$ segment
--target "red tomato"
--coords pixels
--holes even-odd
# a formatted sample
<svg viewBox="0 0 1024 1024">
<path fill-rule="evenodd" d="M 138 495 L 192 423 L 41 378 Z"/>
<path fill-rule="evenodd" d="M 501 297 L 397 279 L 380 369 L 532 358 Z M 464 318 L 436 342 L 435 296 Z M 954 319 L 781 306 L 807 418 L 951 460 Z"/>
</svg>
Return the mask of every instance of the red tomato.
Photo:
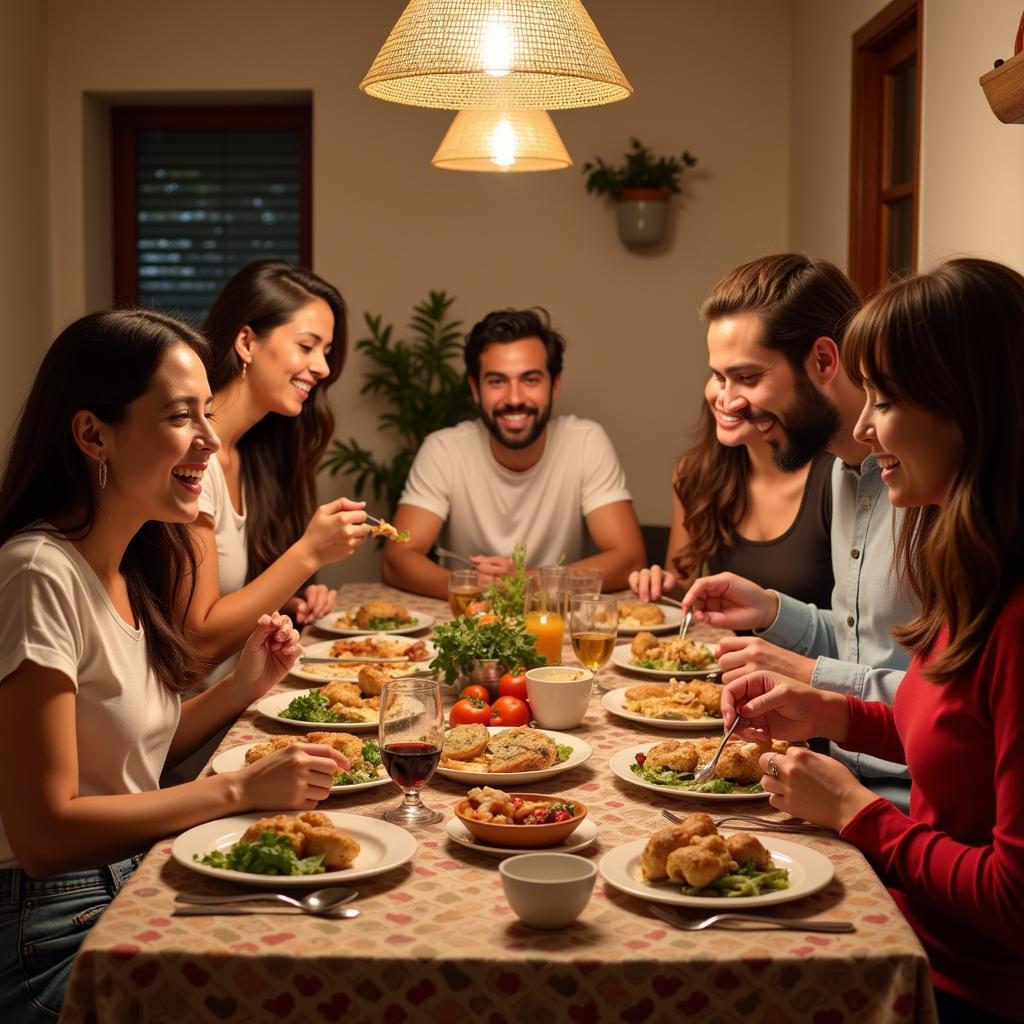
<svg viewBox="0 0 1024 1024">
<path fill-rule="evenodd" d="M 492 704 L 490 724 L 494 726 L 526 726 L 530 719 L 530 710 L 527 702 L 511 696 L 502 696 Z"/>
<path fill-rule="evenodd" d="M 484 625 L 494 623 L 498 621 L 498 617 L 491 614 L 485 614 L 477 617 L 477 621 L 478 625 Z"/>
<path fill-rule="evenodd" d="M 490 693 L 486 687 L 478 684 L 471 684 L 463 688 L 459 695 L 462 698 L 471 697 L 477 700 L 487 703 L 490 699 Z"/>
<path fill-rule="evenodd" d="M 487 703 L 472 697 L 467 697 L 459 700 L 453 706 L 450 713 L 449 722 L 450 726 L 454 727 L 459 725 L 478 724 L 490 725 L 492 709 Z"/>
<path fill-rule="evenodd" d="M 523 701 L 527 701 L 526 675 L 521 669 L 518 673 L 506 673 L 500 678 L 499 685 L 499 693 L 501 697 L 507 696 L 516 698 Z"/>
</svg>

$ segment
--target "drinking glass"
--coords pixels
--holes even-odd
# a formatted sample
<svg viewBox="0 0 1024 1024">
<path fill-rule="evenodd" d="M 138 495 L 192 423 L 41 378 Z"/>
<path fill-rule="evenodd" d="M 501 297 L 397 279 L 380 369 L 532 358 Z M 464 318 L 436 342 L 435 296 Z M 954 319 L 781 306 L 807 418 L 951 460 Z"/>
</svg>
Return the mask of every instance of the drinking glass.
<svg viewBox="0 0 1024 1024">
<path fill-rule="evenodd" d="M 381 694 L 379 740 L 383 764 L 390 778 L 403 790 L 404 796 L 400 805 L 385 812 L 383 818 L 405 827 L 431 824 L 442 820 L 443 815 L 424 806 L 420 797 L 420 791 L 432 776 L 439 762 L 444 736 L 444 715 L 439 685 L 436 680 L 417 677 L 396 679 L 384 683 Z"/>
<path fill-rule="evenodd" d="M 451 572 L 448 583 L 448 598 L 453 617 L 457 617 L 467 614 L 467 610 L 472 603 L 482 600 L 485 588 L 480 575 L 476 569 L 462 569 Z"/>
<path fill-rule="evenodd" d="M 596 569 L 569 569 L 566 575 L 564 583 L 564 599 L 565 609 L 563 613 L 568 620 L 571 598 L 575 595 L 595 597 L 600 597 L 603 581 L 603 573 Z"/>
<path fill-rule="evenodd" d="M 526 631 L 535 635 L 537 652 L 547 658 L 547 664 L 560 665 L 564 630 L 562 581 L 564 577 L 564 570 L 559 574 L 538 575 L 527 579 L 525 595 L 524 616 Z"/>
<path fill-rule="evenodd" d="M 618 603 L 614 597 L 592 597 L 584 595 L 574 595 L 570 603 L 570 636 L 573 650 L 580 663 L 595 673 L 608 662 L 613 652 L 617 636 L 618 618 Z"/>
</svg>

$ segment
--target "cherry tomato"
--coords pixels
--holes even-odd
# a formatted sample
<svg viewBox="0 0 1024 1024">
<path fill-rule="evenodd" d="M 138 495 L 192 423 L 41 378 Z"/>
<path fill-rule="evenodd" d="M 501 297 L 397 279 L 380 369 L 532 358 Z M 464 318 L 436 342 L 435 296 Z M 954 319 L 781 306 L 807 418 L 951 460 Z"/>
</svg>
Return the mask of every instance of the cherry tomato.
<svg viewBox="0 0 1024 1024">
<path fill-rule="evenodd" d="M 453 706 L 450 713 L 449 724 L 453 727 L 460 725 L 477 724 L 487 725 L 491 723 L 492 708 L 487 703 L 472 697 L 468 697 L 459 700 Z"/>
<path fill-rule="evenodd" d="M 510 696 L 502 696 L 492 704 L 490 724 L 494 726 L 526 726 L 530 719 L 530 710 L 527 702 Z"/>
<path fill-rule="evenodd" d="M 517 673 L 506 672 L 499 680 L 499 693 L 501 697 L 509 696 L 524 701 L 528 699 L 525 673 L 520 669 Z"/>
<path fill-rule="evenodd" d="M 477 700 L 487 703 L 490 699 L 490 694 L 488 690 L 485 686 L 477 684 L 471 684 L 463 688 L 459 694 L 460 698 L 472 697 Z"/>
</svg>

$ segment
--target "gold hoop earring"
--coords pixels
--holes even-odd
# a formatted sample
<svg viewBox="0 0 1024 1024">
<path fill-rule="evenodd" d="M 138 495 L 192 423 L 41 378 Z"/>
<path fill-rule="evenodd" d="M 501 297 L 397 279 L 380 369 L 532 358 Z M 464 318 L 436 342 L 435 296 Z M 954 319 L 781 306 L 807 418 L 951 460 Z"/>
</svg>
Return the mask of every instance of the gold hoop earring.
<svg viewBox="0 0 1024 1024">
<path fill-rule="evenodd" d="M 104 460 L 100 460 L 98 468 L 98 480 L 100 489 L 104 489 L 107 483 L 108 471 L 107 462 Z"/>
</svg>

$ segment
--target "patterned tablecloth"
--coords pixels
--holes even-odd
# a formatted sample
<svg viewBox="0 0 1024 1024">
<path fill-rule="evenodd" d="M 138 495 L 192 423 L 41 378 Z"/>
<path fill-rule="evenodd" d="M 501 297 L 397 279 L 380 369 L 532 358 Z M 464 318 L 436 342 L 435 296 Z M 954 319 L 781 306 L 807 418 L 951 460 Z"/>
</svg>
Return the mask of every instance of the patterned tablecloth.
<svg viewBox="0 0 1024 1024">
<path fill-rule="evenodd" d="M 336 922 L 284 910 L 244 916 L 172 917 L 177 892 L 227 892 L 227 887 L 170 860 L 170 840 L 158 843 L 88 936 L 75 966 L 61 1021 L 361 1021 L 487 1024 L 610 1021 L 805 1022 L 934 1021 L 935 1013 L 924 950 L 860 852 L 829 833 L 783 837 L 818 849 L 833 861 L 836 876 L 826 890 L 774 910 L 776 915 L 839 918 L 855 921 L 856 933 L 835 935 L 792 932 L 680 931 L 651 916 L 644 902 L 597 882 L 591 901 L 575 925 L 558 932 L 536 932 L 519 923 L 505 903 L 496 861 L 450 842 L 439 824 L 415 832 L 420 846 L 411 864 L 358 884 L 360 918 Z M 718 805 L 657 796 L 616 779 L 607 766 L 609 755 L 627 746 L 677 735 L 609 716 L 595 700 L 577 733 L 595 748 L 589 763 L 535 787 L 546 792 L 579 794 L 600 832 L 596 843 L 579 855 L 593 858 L 663 826 L 659 809 L 719 811 Z M 397 789 L 382 788 L 329 799 L 324 806 L 373 816 L 399 801 Z M 385 594 L 444 620 L 449 612 L 440 602 L 393 593 L 380 585 L 345 587 L 341 601 L 346 606 Z M 284 728 L 249 711 L 232 727 L 222 749 Z M 448 813 L 467 788 L 437 776 L 424 793 L 425 802 Z M 752 802 L 742 809 L 772 814 L 766 802 Z"/>
</svg>

